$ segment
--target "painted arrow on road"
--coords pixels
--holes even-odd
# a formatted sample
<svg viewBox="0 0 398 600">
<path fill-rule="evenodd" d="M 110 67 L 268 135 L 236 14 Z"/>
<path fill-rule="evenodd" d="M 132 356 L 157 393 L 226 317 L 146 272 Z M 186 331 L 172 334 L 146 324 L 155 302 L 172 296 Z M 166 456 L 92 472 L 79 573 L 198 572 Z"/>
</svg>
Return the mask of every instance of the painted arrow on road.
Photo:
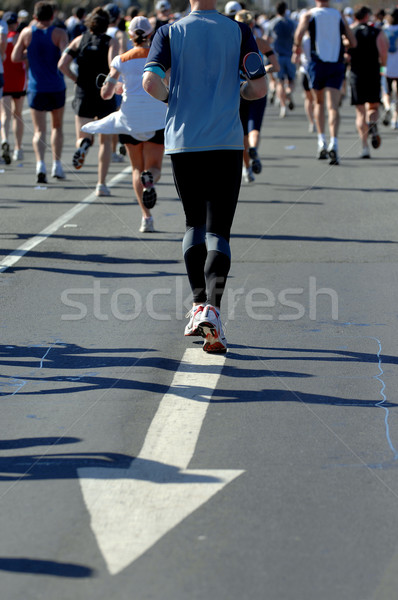
<svg viewBox="0 0 398 600">
<path fill-rule="evenodd" d="M 188 465 L 193 455 L 213 390 L 215 390 L 226 356 L 210 356 L 200 350 L 191 348 L 186 351 L 176 372 L 168 392 L 162 399 L 148 431 L 140 454 L 127 469 L 93 468 L 79 468 L 78 473 L 84 499 L 91 517 L 91 526 L 110 573 L 117 574 L 144 553 L 167 533 L 244 471 L 240 470 L 187 470 Z"/>
</svg>

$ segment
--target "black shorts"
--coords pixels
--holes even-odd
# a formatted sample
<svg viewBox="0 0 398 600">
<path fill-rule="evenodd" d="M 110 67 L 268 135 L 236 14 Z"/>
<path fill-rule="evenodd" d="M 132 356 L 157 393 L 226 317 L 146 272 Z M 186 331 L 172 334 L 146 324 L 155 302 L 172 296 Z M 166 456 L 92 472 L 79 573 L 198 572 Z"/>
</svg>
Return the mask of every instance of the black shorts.
<svg viewBox="0 0 398 600">
<path fill-rule="evenodd" d="M 380 103 L 380 91 L 381 81 L 380 74 L 376 73 L 376 75 L 370 76 L 369 74 L 365 75 L 358 75 L 351 72 L 350 74 L 351 96 L 351 105 L 362 105 L 366 103 Z"/>
<path fill-rule="evenodd" d="M 76 115 L 76 116 L 93 119 L 97 118 L 100 119 L 105 117 L 111 113 L 117 111 L 116 101 L 115 96 L 109 100 L 104 100 L 96 95 L 87 94 L 83 96 L 76 95 L 72 102 L 72 107 Z"/>
<path fill-rule="evenodd" d="M 9 91 L 3 91 L 3 96 L 10 96 L 15 99 L 18 99 L 22 97 L 26 96 L 26 91 L 13 92 Z"/>
<path fill-rule="evenodd" d="M 123 134 L 119 134 L 119 142 L 122 144 L 126 144 L 137 145 L 144 142 L 133 137 L 129 135 Z M 154 136 L 147 141 L 155 144 L 164 145 L 164 128 L 156 131 Z"/>
</svg>

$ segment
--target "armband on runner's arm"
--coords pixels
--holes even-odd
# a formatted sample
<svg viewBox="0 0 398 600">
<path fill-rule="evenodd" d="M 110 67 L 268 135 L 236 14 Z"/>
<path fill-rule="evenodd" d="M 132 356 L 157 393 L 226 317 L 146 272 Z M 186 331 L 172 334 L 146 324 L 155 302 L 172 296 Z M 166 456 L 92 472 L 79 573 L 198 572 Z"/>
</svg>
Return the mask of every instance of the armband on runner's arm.
<svg viewBox="0 0 398 600">
<path fill-rule="evenodd" d="M 102 84 L 105 85 L 107 83 L 111 83 L 115 85 L 118 83 L 118 80 L 112 77 L 108 74 L 105 79 L 104 83 Z"/>
<path fill-rule="evenodd" d="M 245 74 L 249 80 L 253 80 L 258 79 L 266 75 L 265 69 L 263 61 L 261 57 L 258 53 L 254 52 L 250 52 L 243 58 L 243 66 Z"/>
<path fill-rule="evenodd" d="M 66 47 L 64 51 L 63 50 L 63 54 L 67 54 L 71 56 L 72 58 L 76 58 L 77 54 L 78 56 L 78 51 L 70 48 L 71 47 Z"/>
</svg>

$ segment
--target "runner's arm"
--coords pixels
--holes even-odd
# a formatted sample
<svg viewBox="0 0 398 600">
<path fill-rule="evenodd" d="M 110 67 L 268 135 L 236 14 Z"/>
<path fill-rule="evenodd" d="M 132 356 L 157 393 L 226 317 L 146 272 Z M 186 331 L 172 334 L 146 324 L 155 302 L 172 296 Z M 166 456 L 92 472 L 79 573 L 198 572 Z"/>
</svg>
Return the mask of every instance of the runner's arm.
<svg viewBox="0 0 398 600">
<path fill-rule="evenodd" d="M 169 95 L 169 79 L 171 64 L 171 57 L 169 35 L 169 26 L 163 25 L 156 33 L 153 39 L 145 67 L 142 81 L 143 89 L 150 95 L 156 99 L 167 103 Z"/>
<path fill-rule="evenodd" d="M 70 66 L 72 62 L 77 55 L 82 36 L 79 36 L 73 40 L 64 50 L 58 63 L 58 68 L 62 73 L 68 77 L 76 84 L 77 78 L 75 73 L 71 70 Z"/>
<path fill-rule="evenodd" d="M 145 71 L 143 75 L 143 81 L 142 79 L 143 88 L 147 93 L 156 99 L 166 103 L 169 95 L 169 90 L 165 83 L 165 78 L 162 78 L 159 74 L 152 71 Z"/>
<path fill-rule="evenodd" d="M 1 32 L 0 35 L 0 56 L 4 61 L 6 51 L 7 41 L 7 34 L 3 32 Z"/>
<path fill-rule="evenodd" d="M 22 62 L 27 59 L 27 48 L 30 42 L 31 38 L 31 32 L 30 28 L 25 28 L 20 34 L 17 42 L 14 47 L 12 52 L 11 57 L 12 62 Z"/>
<path fill-rule="evenodd" d="M 265 69 L 266 73 L 275 72 L 273 73 L 279 72 L 280 68 L 279 63 L 277 57 L 269 43 L 263 38 L 256 38 L 257 45 L 261 53 L 267 57 L 269 64 L 265 65 Z"/>
<path fill-rule="evenodd" d="M 384 32 L 381 29 L 380 32 L 376 39 L 377 48 L 378 48 L 379 57 L 379 61 L 381 66 L 386 66 L 387 62 L 389 43 L 388 39 Z"/>
<path fill-rule="evenodd" d="M 60 50 L 62 54 L 68 45 L 69 40 L 68 36 L 67 31 L 59 27 L 56 27 L 53 32 L 52 36 L 52 40 L 55 46 L 56 45 Z"/>
<path fill-rule="evenodd" d="M 350 27 L 344 17 L 345 16 L 341 16 L 344 27 L 344 34 L 347 39 L 349 43 L 349 47 L 354 48 L 357 46 L 357 39 L 356 39 L 354 31 Z"/>
<path fill-rule="evenodd" d="M 119 53 L 119 45 L 118 41 L 114 38 L 112 38 L 110 43 L 109 45 L 108 56 L 108 60 L 109 68 L 110 68 L 112 61 Z"/>
<path fill-rule="evenodd" d="M 118 86 L 124 87 L 118 80 L 120 73 L 115 67 L 111 67 L 110 71 L 105 80 L 100 92 L 102 99 L 107 100 L 112 98 L 115 93 L 119 93 L 118 90 Z"/>
<path fill-rule="evenodd" d="M 297 27 L 294 36 L 293 51 L 292 58 L 292 62 L 297 62 L 297 57 L 301 56 L 301 45 L 304 35 L 308 29 L 311 17 L 311 13 L 308 11 L 301 16 Z"/>
</svg>

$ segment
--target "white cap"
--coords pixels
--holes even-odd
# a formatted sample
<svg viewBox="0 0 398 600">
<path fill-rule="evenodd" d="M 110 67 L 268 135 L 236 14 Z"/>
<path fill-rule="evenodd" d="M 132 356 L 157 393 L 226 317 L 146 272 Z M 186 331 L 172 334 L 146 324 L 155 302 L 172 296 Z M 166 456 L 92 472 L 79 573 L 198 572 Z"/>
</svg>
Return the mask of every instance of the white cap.
<svg viewBox="0 0 398 600">
<path fill-rule="evenodd" d="M 25 9 L 21 9 L 18 13 L 18 17 L 21 18 L 25 18 L 29 16 L 28 10 L 27 12 Z"/>
<path fill-rule="evenodd" d="M 139 30 L 143 31 L 145 35 L 144 37 L 148 36 L 153 31 L 153 27 L 150 22 L 146 17 L 142 16 L 135 16 L 130 22 L 128 30 L 130 35 Z"/>
<path fill-rule="evenodd" d="M 155 10 L 158 11 L 162 11 L 169 10 L 171 9 L 171 5 L 169 1 L 167 0 L 160 0 L 156 3 L 155 8 Z"/>
<path fill-rule="evenodd" d="M 242 10 L 242 6 L 236 1 L 235 0 L 231 0 L 225 5 L 224 12 L 226 15 L 231 16 L 235 15 L 238 11 Z"/>
<path fill-rule="evenodd" d="M 354 12 L 352 8 L 350 7 L 346 7 L 343 12 L 344 12 L 345 15 L 353 15 Z"/>
</svg>

